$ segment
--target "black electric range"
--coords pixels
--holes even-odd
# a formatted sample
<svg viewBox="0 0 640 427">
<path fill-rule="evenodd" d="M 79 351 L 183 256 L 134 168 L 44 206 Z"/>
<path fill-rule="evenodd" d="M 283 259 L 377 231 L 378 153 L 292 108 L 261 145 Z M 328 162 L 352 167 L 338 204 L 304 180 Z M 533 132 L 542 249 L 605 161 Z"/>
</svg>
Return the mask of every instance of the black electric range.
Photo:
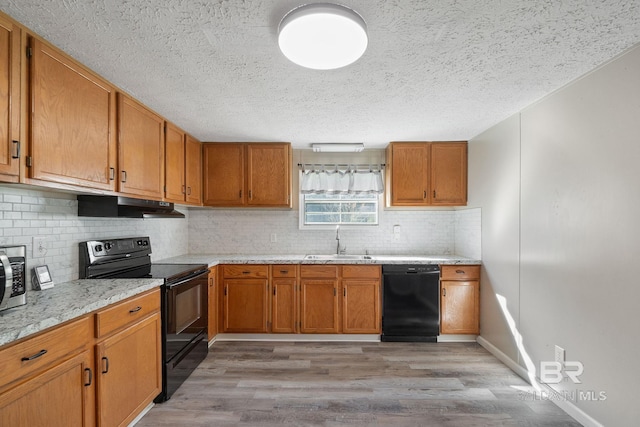
<svg viewBox="0 0 640 427">
<path fill-rule="evenodd" d="M 135 237 L 89 241 L 80 243 L 80 278 L 94 279 L 119 278 L 156 278 L 164 281 L 161 293 L 163 389 L 156 402 L 166 401 L 206 356 L 208 351 L 207 339 L 208 267 L 204 264 L 184 264 L 150 263 L 151 245 L 149 237 Z"/>
</svg>

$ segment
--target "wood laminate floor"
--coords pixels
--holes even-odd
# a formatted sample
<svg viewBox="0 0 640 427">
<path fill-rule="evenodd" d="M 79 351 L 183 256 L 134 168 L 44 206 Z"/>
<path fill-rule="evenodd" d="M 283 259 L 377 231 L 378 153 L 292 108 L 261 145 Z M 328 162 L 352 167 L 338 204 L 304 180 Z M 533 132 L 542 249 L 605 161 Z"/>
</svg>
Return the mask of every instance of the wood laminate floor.
<svg viewBox="0 0 640 427">
<path fill-rule="evenodd" d="M 581 426 L 549 400 L 534 399 L 528 384 L 483 348 L 475 343 L 307 343 L 267 342 L 218 342 L 211 347 L 208 356 L 168 402 L 156 405 L 135 427 L 156 426 L 447 426 L 453 427 L 478 426 Z"/>
</svg>

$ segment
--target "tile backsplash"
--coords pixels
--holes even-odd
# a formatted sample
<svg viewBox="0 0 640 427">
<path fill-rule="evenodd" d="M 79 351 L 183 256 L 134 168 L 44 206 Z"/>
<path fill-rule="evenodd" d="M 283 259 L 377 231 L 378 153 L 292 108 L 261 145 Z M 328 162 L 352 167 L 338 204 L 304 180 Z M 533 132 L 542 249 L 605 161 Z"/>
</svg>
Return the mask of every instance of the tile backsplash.
<svg viewBox="0 0 640 427">
<path fill-rule="evenodd" d="M 325 230 L 300 230 L 298 224 L 298 211 L 256 210 L 236 210 L 228 209 L 212 210 L 196 209 L 189 212 L 189 253 L 235 254 L 310 254 L 332 253 L 336 251 L 335 227 Z M 459 211 L 383 210 L 380 214 L 380 226 L 342 227 L 340 232 L 342 245 L 346 245 L 347 253 L 363 254 L 367 251 L 371 254 L 405 254 L 409 255 L 432 254 L 456 254 L 480 259 L 480 208 Z M 394 233 L 394 226 L 399 226 L 398 233 Z M 274 233 L 276 241 L 272 243 Z"/>
<path fill-rule="evenodd" d="M 9 245 L 27 245 L 28 282 L 33 266 L 47 264 L 56 283 L 77 279 L 79 272 L 79 242 L 95 239 L 137 236 L 149 236 L 152 243 L 152 261 L 187 253 L 188 249 L 187 233 L 188 209 L 179 209 L 186 215 L 185 219 L 143 219 L 78 217 L 76 196 L 72 194 L 28 189 L 18 186 L 0 185 L 0 246 Z M 32 244 L 34 236 L 44 239 L 44 250 L 34 255 Z"/>
<path fill-rule="evenodd" d="M 178 207 L 185 215 L 184 219 L 142 219 L 78 217 L 76 195 L 30 188 L 17 185 L 0 185 L 0 245 L 27 245 L 28 281 L 32 267 L 47 264 L 55 281 L 59 283 L 77 279 L 79 273 L 78 242 L 95 239 L 136 236 L 149 236 L 152 243 L 152 261 L 189 253 L 200 254 L 283 254 L 332 253 L 336 251 L 335 228 L 324 230 L 299 230 L 297 210 L 276 210 L 190 209 Z M 480 236 L 480 209 L 458 210 L 383 210 L 380 214 L 380 225 L 341 229 L 341 243 L 347 247 L 347 253 L 396 254 L 418 255 L 423 254 L 455 254 L 479 259 L 481 255 Z M 44 239 L 44 251 L 33 253 L 33 237 Z"/>
</svg>

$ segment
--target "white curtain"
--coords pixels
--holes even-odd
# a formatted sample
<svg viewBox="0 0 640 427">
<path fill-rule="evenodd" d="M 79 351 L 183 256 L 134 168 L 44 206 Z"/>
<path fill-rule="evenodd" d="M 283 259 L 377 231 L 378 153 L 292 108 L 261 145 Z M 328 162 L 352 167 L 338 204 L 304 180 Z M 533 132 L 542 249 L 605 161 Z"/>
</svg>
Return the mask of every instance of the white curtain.
<svg viewBox="0 0 640 427">
<path fill-rule="evenodd" d="M 304 164 L 302 170 L 301 193 L 306 194 L 381 194 L 384 190 L 384 186 L 381 165 L 370 166 L 352 165 L 316 165 Z"/>
</svg>

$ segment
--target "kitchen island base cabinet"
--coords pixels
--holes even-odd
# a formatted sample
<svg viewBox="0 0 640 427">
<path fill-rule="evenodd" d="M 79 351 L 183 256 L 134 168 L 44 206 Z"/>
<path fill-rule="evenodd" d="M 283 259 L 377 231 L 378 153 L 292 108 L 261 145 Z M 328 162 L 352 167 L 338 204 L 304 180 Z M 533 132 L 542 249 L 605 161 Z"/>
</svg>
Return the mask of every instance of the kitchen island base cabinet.
<svg viewBox="0 0 640 427">
<path fill-rule="evenodd" d="M 0 396 L 0 426 L 50 426 L 55 427 L 78 426 L 94 426 L 94 413 L 92 409 L 93 389 L 93 368 L 91 352 L 87 350 L 65 361 L 5 393 Z"/>
<path fill-rule="evenodd" d="M 454 265 L 456 266 L 442 266 L 441 273 L 441 334 L 479 334 L 479 288 L 480 266 L 472 266 Z"/>
</svg>

